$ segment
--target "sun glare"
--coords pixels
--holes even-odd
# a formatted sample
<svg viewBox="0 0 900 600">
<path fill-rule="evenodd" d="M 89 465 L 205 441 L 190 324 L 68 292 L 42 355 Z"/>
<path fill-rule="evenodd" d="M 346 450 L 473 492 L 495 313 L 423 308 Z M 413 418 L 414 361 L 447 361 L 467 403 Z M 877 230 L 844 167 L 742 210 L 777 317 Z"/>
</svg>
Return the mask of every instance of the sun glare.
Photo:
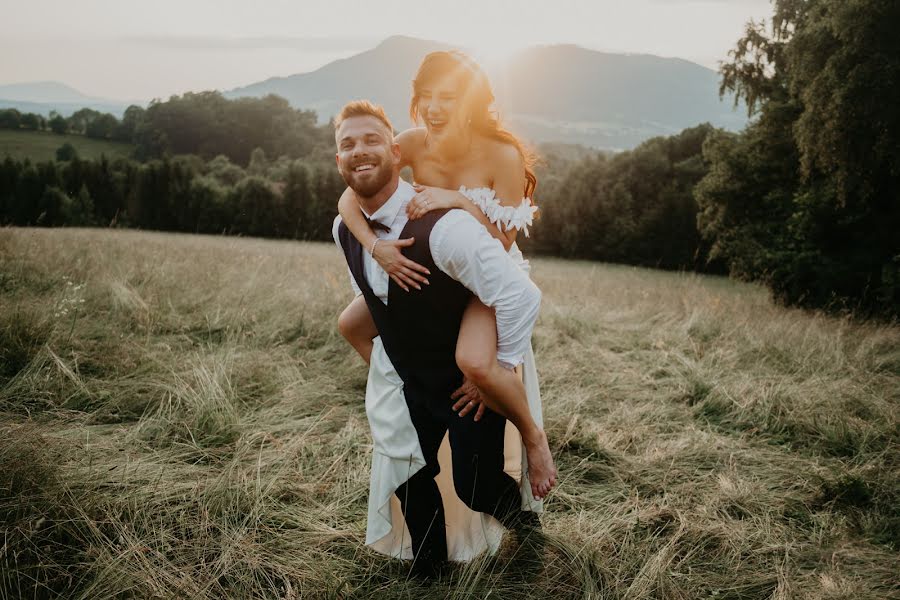
<svg viewBox="0 0 900 600">
<path fill-rule="evenodd" d="M 485 40 L 481 40 L 475 43 L 467 44 L 467 47 L 474 59 L 487 69 L 501 65 L 509 61 L 515 54 L 524 49 L 527 45 L 519 41 L 505 41 L 501 39 L 492 38 Z"/>
</svg>

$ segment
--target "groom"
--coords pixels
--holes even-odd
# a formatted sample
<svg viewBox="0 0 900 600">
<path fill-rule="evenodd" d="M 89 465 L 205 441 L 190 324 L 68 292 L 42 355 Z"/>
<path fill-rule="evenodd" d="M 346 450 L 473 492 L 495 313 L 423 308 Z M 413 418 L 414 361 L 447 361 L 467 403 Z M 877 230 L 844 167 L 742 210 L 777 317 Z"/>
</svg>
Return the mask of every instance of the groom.
<svg viewBox="0 0 900 600">
<path fill-rule="evenodd" d="M 402 381 L 410 416 L 417 433 L 426 464 L 397 490 L 418 566 L 427 575 L 447 560 L 447 544 L 442 500 L 434 478 L 438 472 L 438 449 L 445 433 L 449 430 L 454 486 L 459 497 L 473 510 L 490 514 L 509 528 L 535 521 L 536 515 L 521 510 L 521 498 L 517 482 L 503 471 L 505 418 L 487 409 L 479 421 L 459 417 L 452 409 L 451 393 L 463 384 L 463 376 L 455 361 L 455 349 L 463 312 L 473 294 L 497 312 L 499 353 L 504 356 L 523 356 L 529 340 L 515 334 L 518 326 L 539 309 L 540 291 L 516 265 L 503 248 L 472 215 L 462 210 L 434 210 L 415 220 L 407 220 L 405 206 L 417 192 L 399 177 L 400 149 L 393 139 L 393 129 L 382 108 L 365 101 L 354 101 L 345 105 L 335 121 L 338 169 L 346 182 L 360 197 L 360 208 L 371 221 L 379 240 L 414 239 L 414 243 L 403 250 L 406 257 L 430 269 L 429 282 L 420 291 L 404 292 L 395 284 L 347 229 L 339 216 L 335 219 L 334 238 L 347 260 L 355 290 L 363 295 L 374 320 L 386 352 Z"/>
</svg>

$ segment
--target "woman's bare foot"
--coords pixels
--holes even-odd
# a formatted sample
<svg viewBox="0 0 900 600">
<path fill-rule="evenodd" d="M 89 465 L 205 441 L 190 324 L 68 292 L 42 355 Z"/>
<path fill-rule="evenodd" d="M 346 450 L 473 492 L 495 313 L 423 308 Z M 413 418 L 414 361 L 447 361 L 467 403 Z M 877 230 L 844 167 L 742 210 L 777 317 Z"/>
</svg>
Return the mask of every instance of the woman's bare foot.
<svg viewBox="0 0 900 600">
<path fill-rule="evenodd" d="M 527 439 L 523 439 L 525 447 L 528 465 L 528 473 L 533 497 L 539 500 L 543 499 L 556 483 L 557 471 L 551 454 L 546 435 L 542 429 L 537 429 L 535 433 Z"/>
</svg>

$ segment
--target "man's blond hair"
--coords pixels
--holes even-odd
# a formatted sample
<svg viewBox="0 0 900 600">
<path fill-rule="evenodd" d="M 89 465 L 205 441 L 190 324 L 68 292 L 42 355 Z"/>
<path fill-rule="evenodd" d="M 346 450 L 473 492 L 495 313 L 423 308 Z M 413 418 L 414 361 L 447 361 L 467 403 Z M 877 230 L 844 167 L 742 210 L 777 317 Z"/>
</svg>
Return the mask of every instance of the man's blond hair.
<svg viewBox="0 0 900 600">
<path fill-rule="evenodd" d="M 383 108 L 367 100 L 355 100 L 349 102 L 343 106 L 341 110 L 334 120 L 334 126 L 336 131 L 343 121 L 349 118 L 363 116 L 370 116 L 375 118 L 382 122 L 387 128 L 391 135 L 393 135 L 393 127 Z"/>
</svg>

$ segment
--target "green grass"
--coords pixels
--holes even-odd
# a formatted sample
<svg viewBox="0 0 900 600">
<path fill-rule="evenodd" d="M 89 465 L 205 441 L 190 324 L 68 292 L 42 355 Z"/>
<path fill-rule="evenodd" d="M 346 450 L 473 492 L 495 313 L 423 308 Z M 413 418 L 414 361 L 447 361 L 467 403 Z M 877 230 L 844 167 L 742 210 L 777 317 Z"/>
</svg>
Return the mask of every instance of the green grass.
<svg viewBox="0 0 900 600">
<path fill-rule="evenodd" d="M 343 260 L 333 245 L 124 231 L 0 229 L 0 579 L 0 598 L 437 598 L 880 599 L 898 597 L 899 537 L 900 328 L 774 307 L 763 288 L 716 278 L 579 262 L 534 259 L 533 275 L 545 295 L 534 341 L 542 384 L 547 430 L 562 479 L 547 501 L 543 523 L 549 539 L 542 573 L 529 582 L 507 569 L 509 547 L 496 558 L 469 563 L 429 586 L 406 579 L 404 566 L 369 551 L 363 544 L 371 446 L 363 404 L 365 369 L 336 331 L 336 317 L 350 296 Z"/>
<path fill-rule="evenodd" d="M 92 139 L 82 135 L 69 134 L 61 135 L 45 131 L 33 131 L 0 129 L 0 161 L 7 156 L 11 156 L 15 159 L 20 160 L 27 158 L 34 162 L 56 160 L 56 150 L 65 143 L 71 143 L 75 148 L 80 158 L 87 159 L 98 159 L 103 153 L 109 158 L 128 158 L 133 150 L 133 145 L 125 143 L 105 140 Z"/>
</svg>

